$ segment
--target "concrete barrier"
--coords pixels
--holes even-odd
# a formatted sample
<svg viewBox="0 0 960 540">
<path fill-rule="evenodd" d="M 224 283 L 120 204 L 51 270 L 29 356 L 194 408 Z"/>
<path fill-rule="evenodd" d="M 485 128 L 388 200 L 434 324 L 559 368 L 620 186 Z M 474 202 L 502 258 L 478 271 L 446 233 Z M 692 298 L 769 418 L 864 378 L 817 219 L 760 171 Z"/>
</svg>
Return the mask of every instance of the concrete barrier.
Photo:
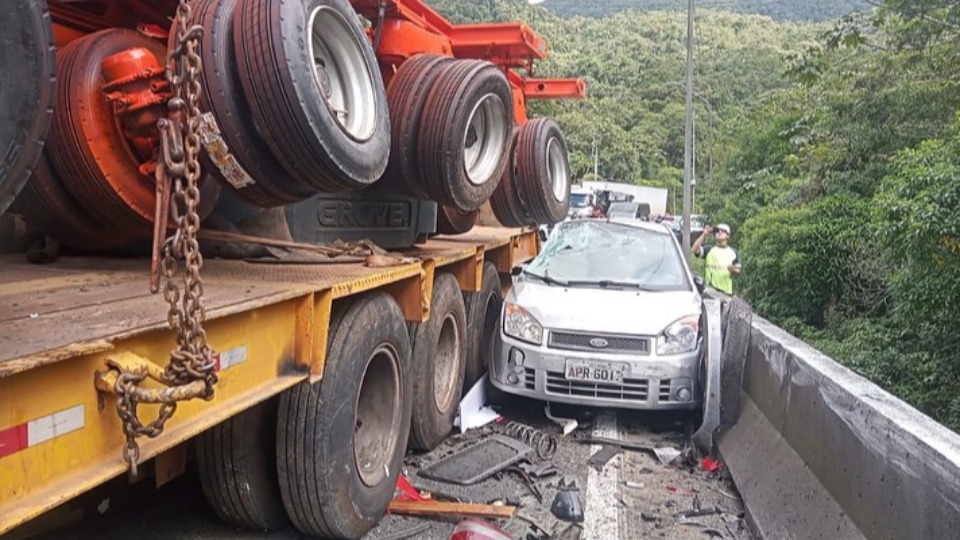
<svg viewBox="0 0 960 540">
<path fill-rule="evenodd" d="M 750 328 L 739 420 L 717 436 L 719 448 L 747 505 L 749 520 L 762 539 L 838 539 L 855 538 L 910 540 L 960 538 L 960 437 L 882 389 L 765 320 L 754 316 Z"/>
</svg>

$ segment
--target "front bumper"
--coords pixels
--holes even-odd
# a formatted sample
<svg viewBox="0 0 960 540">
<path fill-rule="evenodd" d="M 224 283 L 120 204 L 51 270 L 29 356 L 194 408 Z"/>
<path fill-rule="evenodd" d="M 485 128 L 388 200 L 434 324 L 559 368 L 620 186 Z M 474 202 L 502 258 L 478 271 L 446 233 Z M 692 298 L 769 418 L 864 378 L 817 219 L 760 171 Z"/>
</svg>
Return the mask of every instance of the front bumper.
<svg viewBox="0 0 960 540">
<path fill-rule="evenodd" d="M 553 402 L 593 406 L 606 406 L 635 409 L 660 410 L 693 409 L 699 406 L 701 392 L 699 383 L 700 349 L 681 355 L 659 357 L 654 354 L 645 355 L 606 354 L 590 351 L 562 350 L 533 345 L 505 336 L 501 330 L 497 333 L 496 354 L 491 363 L 489 377 L 495 387 L 507 393 Z M 566 360 L 584 360 L 622 364 L 625 370 L 622 383 L 569 380 L 565 377 Z M 689 393 L 689 399 L 681 399 L 684 387 Z M 515 351 L 522 353 L 522 360 L 516 361 L 521 358 Z"/>
</svg>

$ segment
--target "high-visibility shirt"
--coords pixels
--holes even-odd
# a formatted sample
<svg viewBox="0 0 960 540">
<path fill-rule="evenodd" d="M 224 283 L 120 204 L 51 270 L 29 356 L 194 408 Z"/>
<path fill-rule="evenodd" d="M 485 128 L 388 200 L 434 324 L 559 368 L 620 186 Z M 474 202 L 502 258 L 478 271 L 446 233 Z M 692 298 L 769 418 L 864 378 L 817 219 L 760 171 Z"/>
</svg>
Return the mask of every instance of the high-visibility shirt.
<svg viewBox="0 0 960 540">
<path fill-rule="evenodd" d="M 729 295 L 733 295 L 733 286 L 732 277 L 729 267 L 735 264 L 740 264 L 738 256 L 735 250 L 728 246 L 724 247 L 716 246 L 703 246 L 696 255 L 705 259 L 706 264 L 704 280 L 710 286 Z"/>
</svg>

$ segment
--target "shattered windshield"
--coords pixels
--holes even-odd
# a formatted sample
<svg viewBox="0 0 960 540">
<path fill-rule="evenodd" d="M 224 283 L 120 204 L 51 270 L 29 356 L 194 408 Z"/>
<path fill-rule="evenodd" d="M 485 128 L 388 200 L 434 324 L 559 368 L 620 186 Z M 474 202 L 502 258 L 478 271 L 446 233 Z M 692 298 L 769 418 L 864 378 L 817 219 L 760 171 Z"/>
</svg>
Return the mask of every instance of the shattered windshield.
<svg viewBox="0 0 960 540">
<path fill-rule="evenodd" d="M 539 256 L 525 268 L 524 274 L 551 284 L 614 287 L 645 290 L 688 290 L 689 286 L 683 260 L 667 230 L 656 231 L 603 221 L 571 221 L 556 228 Z"/>
</svg>

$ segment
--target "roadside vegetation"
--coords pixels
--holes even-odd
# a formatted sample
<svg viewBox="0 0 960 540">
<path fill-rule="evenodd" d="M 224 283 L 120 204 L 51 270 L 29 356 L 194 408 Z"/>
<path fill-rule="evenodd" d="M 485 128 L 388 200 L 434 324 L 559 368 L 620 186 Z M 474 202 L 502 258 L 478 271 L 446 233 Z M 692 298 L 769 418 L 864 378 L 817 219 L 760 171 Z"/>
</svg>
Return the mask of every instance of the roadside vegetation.
<svg viewBox="0 0 960 540">
<path fill-rule="evenodd" d="M 745 264 L 736 289 L 763 315 L 916 406 L 955 431 L 960 429 L 960 334 L 952 327 L 960 308 L 960 88 L 956 67 L 960 56 L 960 5 L 946 0 L 884 0 L 836 20 L 833 11 L 811 11 L 817 4 L 798 0 L 776 4 L 787 11 L 762 15 L 698 9 L 696 66 L 697 178 L 696 210 L 734 227 L 733 243 Z M 600 177 L 671 189 L 670 212 L 678 212 L 683 160 L 683 78 L 685 14 L 674 11 L 619 11 L 616 1 L 588 3 L 605 8 L 586 17 L 565 9 L 568 1 L 529 6 L 518 0 L 438 0 L 432 3 L 454 21 L 525 20 L 548 40 L 553 54 L 538 67 L 537 76 L 586 76 L 590 98 L 582 102 L 539 102 L 532 110 L 555 117 L 567 136 L 575 175 L 589 179 L 596 167 Z M 748 2 L 733 2 L 735 8 L 746 12 Z"/>
</svg>

